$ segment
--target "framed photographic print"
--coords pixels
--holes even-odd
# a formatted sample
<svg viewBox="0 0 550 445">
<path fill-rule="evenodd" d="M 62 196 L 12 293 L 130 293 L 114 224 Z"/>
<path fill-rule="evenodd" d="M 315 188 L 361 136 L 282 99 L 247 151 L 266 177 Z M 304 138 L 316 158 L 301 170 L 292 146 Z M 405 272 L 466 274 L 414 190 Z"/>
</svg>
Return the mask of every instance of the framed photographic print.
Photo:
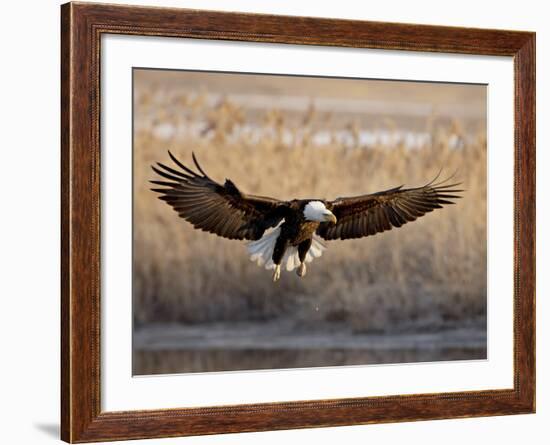
<svg viewBox="0 0 550 445">
<path fill-rule="evenodd" d="M 535 411 L 535 34 L 522 32 L 67 2 L 62 8 L 62 439 L 69 443 L 526 413 Z"/>
</svg>

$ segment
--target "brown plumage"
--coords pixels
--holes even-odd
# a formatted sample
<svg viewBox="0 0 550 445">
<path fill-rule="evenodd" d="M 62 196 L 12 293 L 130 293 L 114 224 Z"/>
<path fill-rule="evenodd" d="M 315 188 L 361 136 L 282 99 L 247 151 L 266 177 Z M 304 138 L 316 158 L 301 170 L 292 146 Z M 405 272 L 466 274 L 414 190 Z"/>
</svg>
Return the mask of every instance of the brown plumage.
<svg viewBox="0 0 550 445">
<path fill-rule="evenodd" d="M 305 263 L 321 255 L 325 248 L 321 240 L 349 239 L 369 236 L 403 225 L 447 204 L 454 204 L 453 200 L 460 198 L 459 183 L 450 183 L 451 178 L 436 183 L 438 176 L 425 186 L 406 189 L 402 186 L 371 194 L 341 198 L 331 201 L 320 199 L 309 199 L 284 201 L 267 197 L 248 195 L 240 191 L 234 183 L 227 178 L 223 185 L 211 179 L 200 166 L 194 154 L 193 159 L 197 172 L 185 166 L 169 152 L 169 156 L 179 169 L 159 163 L 151 168 L 165 180 L 150 181 L 161 188 L 152 189 L 182 217 L 198 229 L 231 239 L 250 240 L 248 248 L 252 259 L 267 268 L 275 269 L 274 280 L 279 279 L 281 262 L 285 263 L 288 271 L 298 267 L 298 276 L 305 275 Z"/>
<path fill-rule="evenodd" d="M 456 194 L 463 191 L 456 188 L 460 183 L 451 183 L 447 180 L 435 183 L 436 179 L 422 187 L 406 189 L 402 186 L 379 192 L 360 196 L 339 198 L 328 203 L 327 207 L 333 212 L 337 219 L 337 224 L 322 223 L 316 232 L 326 240 L 359 238 L 376 234 L 397 227 L 397 228 L 447 204 L 455 204 L 451 200 L 461 198 Z"/>
<path fill-rule="evenodd" d="M 193 161 L 201 174 L 196 173 L 181 163 L 169 152 L 171 159 L 181 170 L 176 170 L 161 163 L 157 163 L 157 167 L 152 167 L 155 172 L 171 182 L 161 181 L 149 181 L 154 184 L 165 188 L 153 188 L 152 190 L 161 194 L 160 199 L 168 203 L 183 218 L 189 222 L 196 228 L 231 239 L 248 240 L 255 240 L 260 238 L 265 230 L 278 224 L 283 217 L 281 205 L 283 202 L 272 198 L 243 194 L 230 180 L 226 180 L 224 186 L 210 179 L 199 165 L 193 153 Z"/>
</svg>

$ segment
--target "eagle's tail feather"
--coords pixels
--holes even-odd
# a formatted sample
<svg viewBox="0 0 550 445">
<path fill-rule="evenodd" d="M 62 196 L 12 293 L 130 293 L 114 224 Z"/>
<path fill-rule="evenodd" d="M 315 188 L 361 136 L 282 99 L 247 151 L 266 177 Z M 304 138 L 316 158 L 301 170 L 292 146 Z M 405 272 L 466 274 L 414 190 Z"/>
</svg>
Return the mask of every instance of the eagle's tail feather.
<svg viewBox="0 0 550 445">
<path fill-rule="evenodd" d="M 247 246 L 251 261 L 256 262 L 259 266 L 263 266 L 265 264 L 266 269 L 273 269 L 274 265 L 272 259 L 271 259 L 276 241 L 280 233 L 280 228 L 278 227 L 266 234 L 258 240 L 247 243 Z"/>
<path fill-rule="evenodd" d="M 311 256 L 311 260 L 308 261 L 308 262 L 312 260 L 314 259 L 312 258 L 319 258 L 322 254 L 326 247 L 325 243 L 321 240 L 323 239 L 315 234 L 314 234 L 311 247 L 310 248 L 308 252 L 308 256 Z"/>
<path fill-rule="evenodd" d="M 258 266 L 263 266 L 268 270 L 276 268 L 272 258 L 274 246 L 280 233 L 280 228 L 278 227 L 266 234 L 259 240 L 248 242 L 247 247 L 251 261 L 256 262 Z M 291 271 L 297 268 L 300 264 L 298 248 L 290 245 L 285 252 L 281 264 L 287 271 Z M 314 234 L 311 246 L 305 258 L 305 262 L 310 263 L 315 258 L 319 258 L 322 254 L 326 247 L 321 238 Z"/>
</svg>

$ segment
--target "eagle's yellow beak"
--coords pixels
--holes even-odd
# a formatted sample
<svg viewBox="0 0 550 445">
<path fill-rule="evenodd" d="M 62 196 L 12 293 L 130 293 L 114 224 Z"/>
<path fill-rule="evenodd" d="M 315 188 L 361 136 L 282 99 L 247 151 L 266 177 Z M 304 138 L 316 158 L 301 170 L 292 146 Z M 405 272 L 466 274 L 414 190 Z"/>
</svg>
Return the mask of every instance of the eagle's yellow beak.
<svg viewBox="0 0 550 445">
<path fill-rule="evenodd" d="M 331 212 L 330 211 L 324 215 L 325 219 L 325 221 L 330 222 L 331 222 L 334 224 L 336 224 L 337 220 L 336 216 Z"/>
</svg>

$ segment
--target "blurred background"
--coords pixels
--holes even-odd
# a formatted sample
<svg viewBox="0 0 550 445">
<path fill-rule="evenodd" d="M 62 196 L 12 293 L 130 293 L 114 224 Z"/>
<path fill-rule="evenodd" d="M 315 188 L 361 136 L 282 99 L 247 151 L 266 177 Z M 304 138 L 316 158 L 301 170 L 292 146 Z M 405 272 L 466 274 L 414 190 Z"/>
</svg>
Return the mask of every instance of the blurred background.
<svg viewBox="0 0 550 445">
<path fill-rule="evenodd" d="M 134 69 L 134 178 L 133 373 L 137 375 L 172 373 L 478 359 L 486 359 L 486 86 L 476 85 L 345 79 Z M 428 183 L 442 168 L 444 177 L 456 172 L 466 191 L 457 205 L 438 210 L 400 228 L 358 240 L 327 242 L 328 248 L 321 258 L 312 261 L 303 280 L 285 270 L 279 283 L 273 284 L 270 272 L 250 262 L 244 242 L 228 240 L 196 230 L 149 190 L 149 180 L 156 178 L 149 166 L 158 161 L 169 164 L 168 149 L 190 167 L 193 150 L 207 173 L 218 182 L 230 177 L 242 191 L 284 199 L 320 197 L 328 199 L 374 192 L 403 184 L 414 187 Z"/>
</svg>

